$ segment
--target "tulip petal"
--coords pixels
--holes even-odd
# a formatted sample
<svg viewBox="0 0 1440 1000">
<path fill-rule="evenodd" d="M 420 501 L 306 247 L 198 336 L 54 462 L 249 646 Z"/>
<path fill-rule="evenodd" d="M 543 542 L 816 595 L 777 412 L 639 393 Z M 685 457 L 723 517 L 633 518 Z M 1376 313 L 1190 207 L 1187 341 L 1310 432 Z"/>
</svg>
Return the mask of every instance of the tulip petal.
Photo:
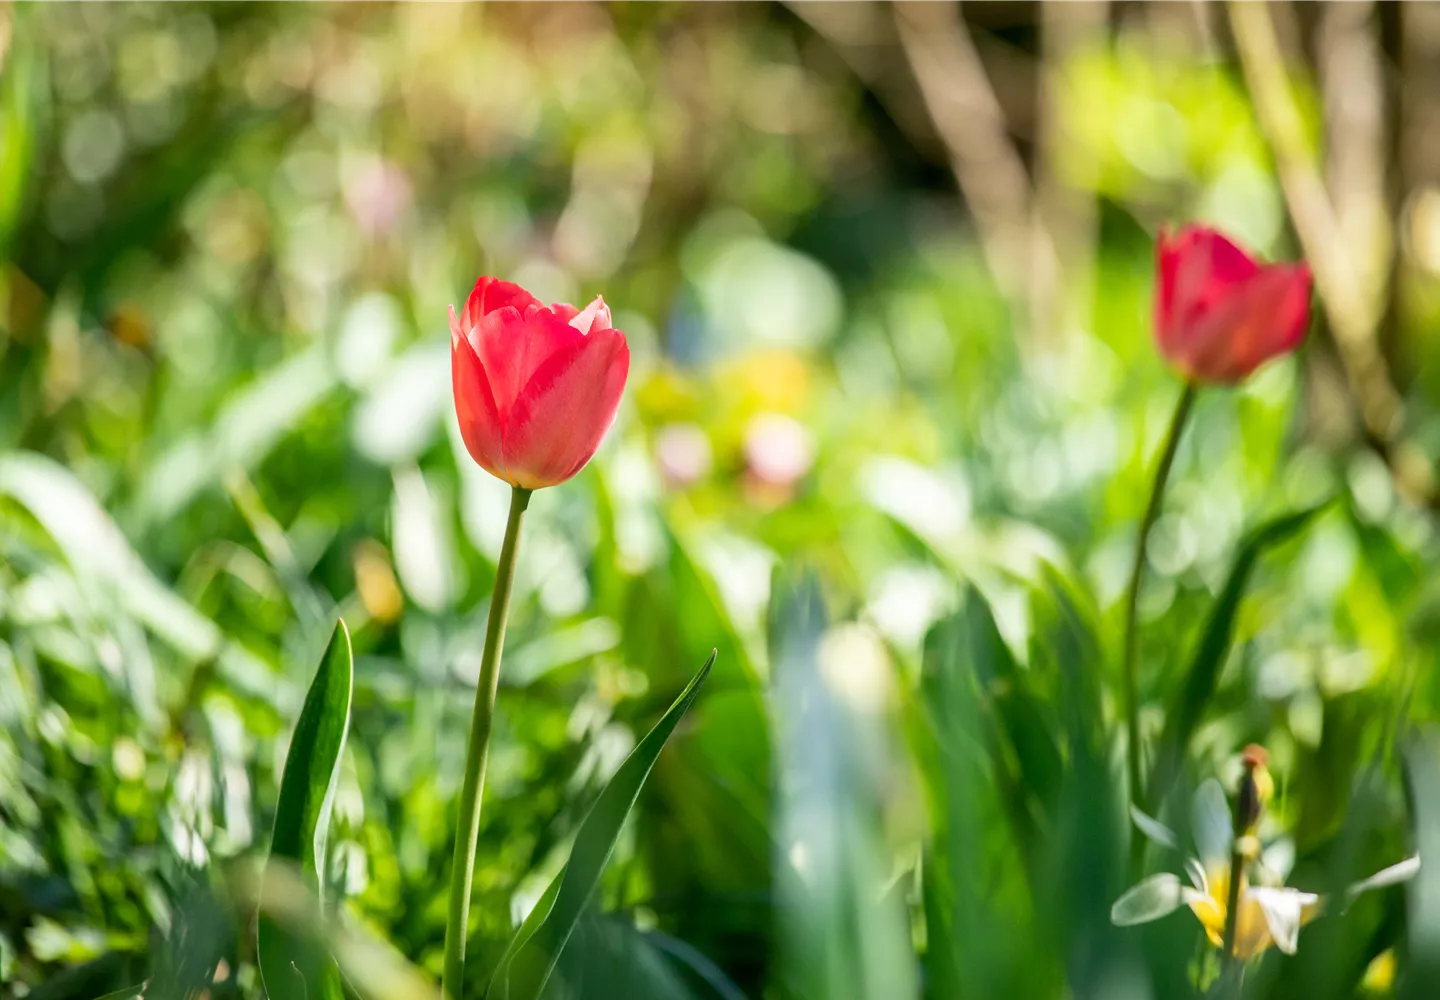
<svg viewBox="0 0 1440 1000">
<path fill-rule="evenodd" d="M 606 330 L 611 328 L 611 314 L 602 297 L 598 295 L 587 307 L 567 319 L 568 323 L 583 334 L 587 334 Z M 573 310 L 573 307 L 565 307 Z"/>
<path fill-rule="evenodd" d="M 588 462 L 616 417 L 628 370 L 630 353 L 622 333 L 610 329 L 584 336 L 568 326 L 575 338 L 542 363 L 518 395 L 505 423 L 504 450 L 514 483 L 530 489 L 551 485 L 569 479 Z"/>
<path fill-rule="evenodd" d="M 1365 879 L 1352 884 L 1346 891 L 1347 901 L 1352 900 L 1361 893 L 1401 883 L 1413 879 L 1420 869 L 1420 859 L 1418 855 L 1386 868 Z"/>
<path fill-rule="evenodd" d="M 453 304 L 449 308 L 449 322 L 452 339 L 452 351 L 458 339 L 465 339 L 465 332 L 462 327 Z"/>
<path fill-rule="evenodd" d="M 1132 821 L 1139 830 L 1151 841 L 1165 847 L 1178 850 L 1179 846 L 1178 839 L 1175 833 L 1158 820 L 1132 805 L 1130 809 Z"/>
<path fill-rule="evenodd" d="M 1198 860 L 1194 858 L 1186 857 L 1185 862 L 1185 868 L 1193 886 L 1198 892 L 1207 897 L 1209 893 L 1209 881 L 1204 868 Z"/>
<path fill-rule="evenodd" d="M 452 335 L 452 386 L 457 418 L 464 443 L 471 456 L 480 466 L 499 478 L 508 479 L 505 471 L 500 418 L 484 368 L 466 337 Z"/>
<path fill-rule="evenodd" d="M 523 317 L 530 308 L 541 304 L 528 291 L 516 284 L 484 275 L 477 281 L 464 306 L 461 329 L 463 334 L 469 334 L 479 323 L 482 317 L 499 309 L 512 308 Z"/>
<path fill-rule="evenodd" d="M 1223 789 L 1217 780 L 1211 778 L 1202 783 L 1195 793 L 1192 808 L 1192 826 L 1200 859 L 1207 869 L 1217 866 L 1229 865 L 1233 836 L 1233 829 L 1230 809 Z"/>
<path fill-rule="evenodd" d="M 1117 926 L 1128 926 L 1152 921 L 1165 916 L 1182 906 L 1190 904 L 1199 894 L 1181 883 L 1177 875 L 1168 872 L 1153 875 L 1139 882 L 1116 900 L 1111 909 L 1111 922 Z"/>
<path fill-rule="evenodd" d="M 585 336 L 549 309 L 542 307 L 533 308 L 523 315 L 508 306 L 487 313 L 469 335 L 488 376 L 496 405 L 502 420 L 506 420 L 523 388 L 541 366 L 556 353 L 577 344 Z"/>
<path fill-rule="evenodd" d="M 1173 236 L 1163 233 L 1157 243 L 1157 279 L 1155 310 L 1157 344 L 1168 361 L 1192 381 L 1223 384 L 1236 382 L 1270 359 L 1294 349 L 1304 340 L 1309 320 L 1310 272 L 1304 264 L 1261 265 L 1241 248 L 1216 231 L 1202 227 L 1190 227 Z"/>
<path fill-rule="evenodd" d="M 1242 249 L 1218 231 L 1204 227 L 1187 227 L 1174 236 L 1162 232 L 1157 244 L 1157 266 L 1159 277 L 1156 302 L 1156 324 L 1162 350 L 1167 356 L 1184 349 L 1188 331 L 1207 313 L 1226 298 L 1230 290 L 1251 278 L 1260 266 Z"/>
<path fill-rule="evenodd" d="M 1263 914 L 1265 923 L 1276 946 L 1286 954 L 1294 954 L 1298 944 L 1298 936 L 1305 907 L 1318 901 L 1317 895 L 1290 888 L 1266 887 L 1257 887 L 1246 890 L 1246 897 L 1258 904 Z"/>
<path fill-rule="evenodd" d="M 1274 357 L 1290 352 L 1303 342 L 1308 331 L 1311 276 L 1308 267 L 1302 264 L 1270 266 L 1246 283 L 1244 297 L 1248 304 L 1248 315 L 1253 323 L 1251 336 L 1238 336 L 1238 359 L 1245 373 Z"/>
<path fill-rule="evenodd" d="M 1310 275 L 1305 265 L 1274 265 L 1259 272 L 1196 323 L 1190 340 L 1183 351 L 1185 365 L 1196 375 L 1212 382 L 1232 382 L 1243 378 L 1266 361 L 1293 350 L 1302 342 L 1307 332 L 1309 317 Z"/>
</svg>

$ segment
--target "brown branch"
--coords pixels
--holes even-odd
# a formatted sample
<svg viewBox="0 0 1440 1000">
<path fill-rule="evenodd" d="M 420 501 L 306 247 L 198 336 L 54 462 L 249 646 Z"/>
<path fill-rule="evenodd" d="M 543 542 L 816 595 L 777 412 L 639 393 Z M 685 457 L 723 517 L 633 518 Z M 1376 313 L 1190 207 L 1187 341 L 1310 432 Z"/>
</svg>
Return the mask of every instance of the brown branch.
<svg viewBox="0 0 1440 1000">
<path fill-rule="evenodd" d="M 1010 138 L 1001 107 L 958 10 L 953 3 L 902 2 L 894 5 L 894 20 L 904 53 L 919 85 L 927 110 L 948 153 L 954 177 L 974 218 L 985 259 L 1003 293 L 1016 304 L 1026 304 L 1035 287 L 1050 291 L 1058 285 L 1059 265 L 1054 239 L 1036 212 L 1030 179 L 1020 156 Z M 1029 309 L 1032 327 L 1041 320 L 1032 305 Z"/>
<path fill-rule="evenodd" d="M 1073 53 L 1103 36 L 1108 26 L 1109 0 L 1043 0 L 1040 9 L 1040 57 L 1035 158 L 1035 215 L 1033 255 L 1045 254 L 1049 240 L 1059 265 L 1053 289 L 1039 288 L 1043 275 L 1037 268 L 1032 275 L 1031 301 L 1040 333 L 1061 330 L 1072 318 L 1088 326 L 1094 289 L 1094 263 L 1098 230 L 1098 215 L 1095 185 L 1097 163 L 1080 160 L 1082 143 L 1075 137 L 1075 123 L 1067 119 L 1065 89 L 1068 84 L 1066 73 Z"/>
<path fill-rule="evenodd" d="M 1291 92 L 1271 12 L 1289 10 L 1285 6 L 1230 0 L 1227 7 L 1235 42 L 1259 124 L 1273 155 L 1290 217 L 1314 275 L 1317 294 L 1327 316 L 1351 396 L 1358 409 L 1366 442 L 1388 462 L 1400 490 L 1419 502 L 1436 504 L 1434 472 L 1421 450 L 1402 438 L 1405 420 L 1402 400 L 1392 381 L 1379 342 L 1378 329 L 1385 315 L 1391 246 L 1375 246 L 1376 240 L 1391 240 L 1387 224 L 1380 235 L 1356 245 L 1356 226 L 1370 227 L 1370 206 L 1347 207 L 1343 222 L 1308 145 L 1301 116 Z M 1355 251 L 1376 253 L 1380 256 L 1359 260 Z M 1383 142 L 1383 119 L 1378 115 L 1371 132 L 1381 129 Z M 1383 176 L 1376 181 L 1383 212 Z M 1359 52 L 1364 59 L 1365 49 L 1352 47 L 1341 58 Z M 1357 30 L 1354 23 L 1346 21 L 1341 29 Z M 1339 141 L 1356 141 L 1348 134 Z M 1337 109 L 1331 104 L 1332 124 Z"/>
</svg>

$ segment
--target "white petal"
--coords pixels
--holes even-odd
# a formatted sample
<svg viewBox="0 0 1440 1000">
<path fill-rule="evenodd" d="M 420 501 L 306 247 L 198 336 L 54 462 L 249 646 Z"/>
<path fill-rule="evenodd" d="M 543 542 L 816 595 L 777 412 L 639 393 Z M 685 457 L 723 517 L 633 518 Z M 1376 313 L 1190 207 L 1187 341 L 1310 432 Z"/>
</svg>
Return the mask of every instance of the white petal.
<svg viewBox="0 0 1440 1000">
<path fill-rule="evenodd" d="M 1233 825 L 1227 798 L 1219 782 L 1214 779 L 1207 779 L 1196 791 L 1192 808 L 1192 824 L 1200 859 L 1207 868 L 1220 864 L 1229 864 L 1233 839 Z"/>
<path fill-rule="evenodd" d="M 1179 849 L 1178 839 L 1175 833 L 1158 820 L 1132 805 L 1130 809 L 1132 820 L 1138 829 L 1150 840 L 1165 847 L 1172 849 Z"/>
<path fill-rule="evenodd" d="M 1123 894 L 1112 906 L 1111 915 L 1112 923 L 1118 926 L 1128 926 L 1152 921 L 1170 913 L 1182 905 L 1185 899 L 1179 878 L 1174 873 L 1160 873 L 1146 878 Z"/>
<path fill-rule="evenodd" d="M 1276 885 L 1283 885 L 1293 868 L 1295 859 L 1295 848 L 1293 840 L 1284 836 L 1272 843 L 1261 852 L 1260 864 L 1273 878 Z"/>
<path fill-rule="evenodd" d="M 1364 892 L 1397 884 L 1413 878 L 1420 870 L 1420 860 L 1418 855 L 1388 867 L 1365 879 L 1352 884 L 1347 891 L 1347 898 L 1351 899 Z"/>
<path fill-rule="evenodd" d="M 1289 888 L 1273 887 L 1257 887 L 1246 890 L 1246 896 L 1258 903 L 1277 947 L 1286 954 L 1295 954 L 1303 910 L 1306 905 L 1319 901 L 1317 895 Z"/>
<path fill-rule="evenodd" d="M 1204 868 L 1197 859 L 1186 857 L 1185 862 L 1186 871 L 1189 876 L 1194 887 L 1202 895 L 1208 896 L 1209 892 L 1208 879 Z"/>
</svg>

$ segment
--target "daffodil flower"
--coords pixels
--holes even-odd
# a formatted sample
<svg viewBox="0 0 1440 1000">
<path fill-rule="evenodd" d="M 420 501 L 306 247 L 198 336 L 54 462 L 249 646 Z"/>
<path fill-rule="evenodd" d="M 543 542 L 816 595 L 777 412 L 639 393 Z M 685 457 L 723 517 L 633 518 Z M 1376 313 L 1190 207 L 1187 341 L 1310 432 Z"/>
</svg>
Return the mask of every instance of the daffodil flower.
<svg viewBox="0 0 1440 1000">
<path fill-rule="evenodd" d="M 1160 873 L 1146 878 L 1122 895 L 1112 907 L 1111 920 L 1120 927 L 1156 920 L 1186 905 L 1200 921 L 1213 945 L 1222 948 L 1227 915 L 1234 837 L 1230 809 L 1222 787 L 1213 778 L 1197 789 L 1191 814 L 1198 857 L 1185 858 L 1188 886 L 1175 873 Z M 1294 856 L 1289 841 L 1281 840 L 1257 854 L 1253 875 L 1242 873 L 1235 932 L 1235 956 L 1247 960 L 1273 945 L 1288 955 L 1295 952 L 1301 927 L 1319 915 L 1327 903 L 1326 897 L 1283 885 Z M 1418 872 L 1420 863 L 1417 855 L 1351 885 L 1345 892 L 1345 905 L 1361 893 L 1408 880 Z M 1148 839 L 1178 851 L 1178 836 L 1154 818 L 1132 808 L 1132 818 Z"/>
</svg>

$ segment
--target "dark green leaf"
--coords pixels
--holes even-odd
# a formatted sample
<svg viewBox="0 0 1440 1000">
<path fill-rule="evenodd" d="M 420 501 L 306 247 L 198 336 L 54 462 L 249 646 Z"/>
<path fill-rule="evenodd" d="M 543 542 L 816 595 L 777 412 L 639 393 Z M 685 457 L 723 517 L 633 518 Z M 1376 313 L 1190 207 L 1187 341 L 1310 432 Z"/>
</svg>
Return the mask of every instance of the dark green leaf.
<svg viewBox="0 0 1440 1000">
<path fill-rule="evenodd" d="M 353 659 L 349 635 L 344 622 L 338 620 L 316 676 L 310 687 L 291 742 L 281 783 L 270 855 L 274 859 L 296 863 L 318 906 L 322 901 L 323 873 L 330 811 L 348 728 L 353 684 Z M 262 978 L 271 1000 L 308 1000 L 341 996 L 339 976 L 333 961 L 315 943 L 290 933 L 262 914 L 258 927 L 258 957 Z"/>
<path fill-rule="evenodd" d="M 491 980 L 487 994 L 493 1000 L 537 1000 L 588 903 L 629 814 L 664 745 L 696 697 L 715 660 L 714 652 L 652 730 L 645 736 L 618 769 L 580 825 L 566 865 L 554 879 L 505 952 Z"/>
<path fill-rule="evenodd" d="M 1175 776 L 1193 735 L 1214 693 L 1231 644 L 1235 625 L 1251 574 L 1259 558 L 1264 552 L 1293 538 L 1331 504 L 1329 500 L 1315 506 L 1275 518 L 1254 529 L 1243 542 L 1220 594 L 1214 604 L 1184 680 L 1167 713 L 1167 720 L 1145 799 L 1147 810 L 1153 812 L 1156 803 L 1162 800 Z"/>
</svg>

